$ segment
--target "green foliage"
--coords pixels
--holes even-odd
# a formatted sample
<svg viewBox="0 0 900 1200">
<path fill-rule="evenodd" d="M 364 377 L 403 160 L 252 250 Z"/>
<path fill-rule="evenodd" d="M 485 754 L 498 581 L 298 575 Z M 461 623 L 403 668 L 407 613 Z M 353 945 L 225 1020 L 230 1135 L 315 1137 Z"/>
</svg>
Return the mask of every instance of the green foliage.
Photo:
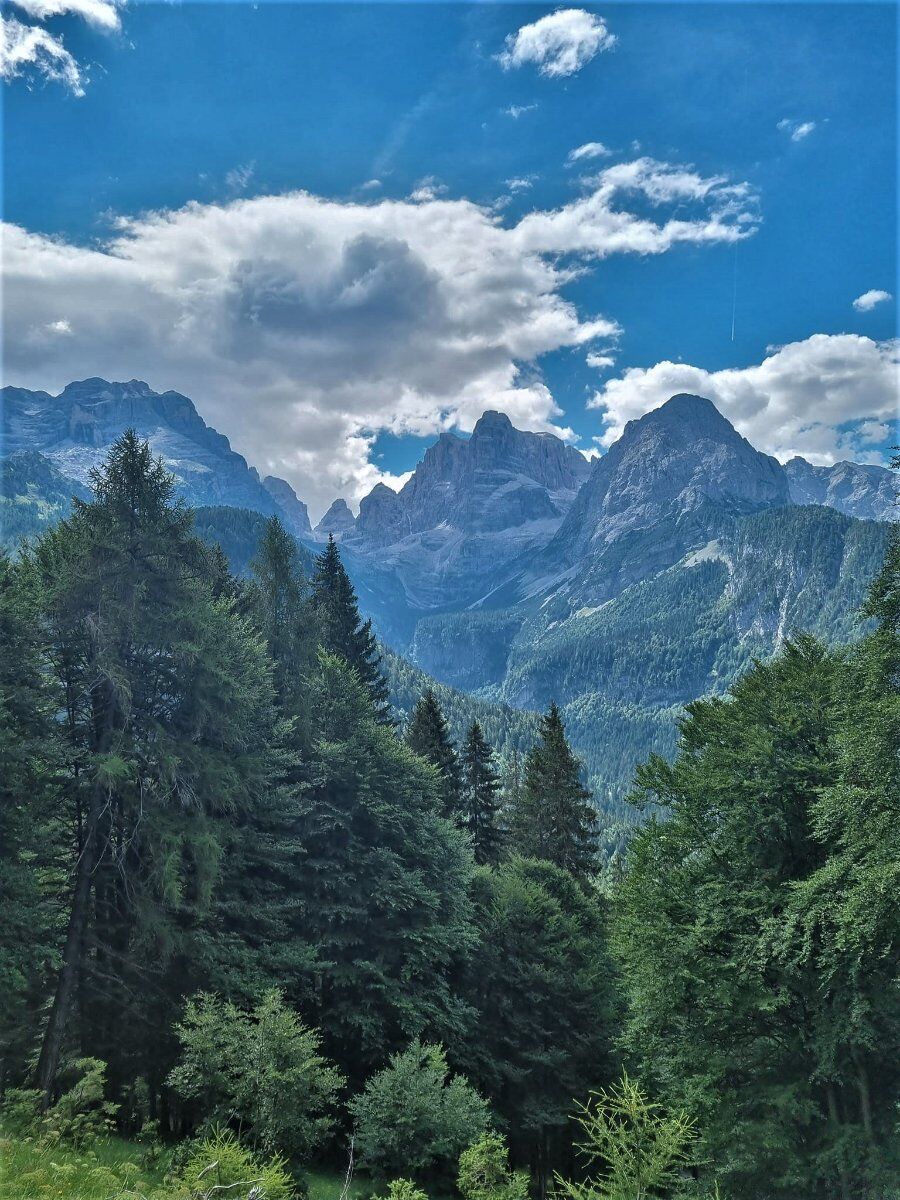
<svg viewBox="0 0 900 1200">
<path fill-rule="evenodd" d="M 638 1085 L 624 1073 L 622 1079 L 607 1090 L 593 1093 L 587 1104 L 579 1106 L 574 1118 L 582 1133 L 577 1148 L 589 1172 L 601 1171 L 583 1180 L 571 1181 L 556 1175 L 556 1194 L 569 1200 L 646 1200 L 673 1195 L 685 1169 L 695 1164 L 694 1147 L 697 1136 L 693 1120 L 685 1112 L 665 1113 L 661 1106 L 651 1101 Z"/>
<path fill-rule="evenodd" d="M 480 865 L 499 861 L 504 838 L 500 827 L 500 779 L 493 765 L 493 753 L 477 721 L 473 721 L 467 733 L 460 757 L 460 782 L 457 806 L 458 821 L 471 837 L 476 861 Z"/>
<path fill-rule="evenodd" d="M 259 552 L 269 518 L 260 513 L 244 509 L 220 506 L 202 506 L 193 510 L 194 528 L 197 537 L 210 547 L 219 546 L 226 556 L 232 574 L 240 580 L 248 579 L 252 573 L 252 564 Z M 313 569 L 313 555 L 299 542 L 294 540 L 302 571 L 307 579 L 311 577 Z"/>
<path fill-rule="evenodd" d="M 62 475 L 50 460 L 37 452 L 23 450 L 10 455 L 0 461 L 0 547 L 14 553 L 23 538 L 38 535 L 55 522 L 70 515 L 73 497 L 88 499 L 88 493 L 84 486 Z"/>
<path fill-rule="evenodd" d="M 477 1034 L 455 1049 L 455 1058 L 505 1123 L 518 1161 L 530 1161 L 539 1175 L 546 1173 L 550 1156 L 564 1151 L 572 1098 L 602 1084 L 612 1075 L 611 1047 L 616 1027 L 615 979 L 606 944 L 604 902 L 599 895 L 580 886 L 570 875 L 546 862 L 512 858 L 494 871 L 480 870 L 476 877 L 475 900 L 479 942 L 466 965 L 463 988 L 477 1015 Z"/>
<path fill-rule="evenodd" d="M 185 1016 L 177 1031 L 182 1048 L 182 1059 L 169 1076 L 169 1084 L 185 1099 L 196 1102 L 203 1120 L 219 1122 L 236 1121 L 253 1144 L 267 1153 L 278 1152 L 302 1161 L 319 1147 L 331 1131 L 336 1097 L 345 1080 L 319 1053 L 320 1037 L 287 1008 L 279 991 L 271 990 L 249 1014 L 211 995 L 201 995 L 188 1002 Z"/>
<path fill-rule="evenodd" d="M 466 1013 L 453 988 L 453 973 L 472 942 L 470 884 L 473 863 L 466 839 L 452 823 L 439 815 L 436 773 L 380 722 L 368 691 L 343 660 L 323 654 L 313 694 L 316 739 L 312 751 L 312 783 L 300 796 L 297 835 L 305 851 L 298 881 L 296 927 L 315 959 L 303 998 L 325 1035 L 329 1053 L 357 1083 L 392 1052 L 423 1032 L 450 1042 L 462 1035 Z"/>
<path fill-rule="evenodd" d="M 529 1181 L 527 1172 L 511 1170 L 509 1163 L 509 1152 L 505 1141 L 498 1133 L 488 1132 L 460 1155 L 457 1182 L 458 1189 L 464 1200 L 527 1200 L 529 1192 Z"/>
<path fill-rule="evenodd" d="M 897 1179 L 895 1122 L 900 1076 L 878 1047 L 895 1044 L 900 1034 L 896 965 L 900 958 L 896 818 L 898 734 L 895 637 L 882 627 L 848 655 L 831 653 L 811 638 L 799 638 L 770 663 L 758 665 L 735 684 L 727 698 L 694 703 L 683 723 L 680 753 L 672 765 L 655 758 L 639 771 L 637 799 L 667 805 L 669 818 L 651 820 L 630 844 L 627 869 L 614 891 L 615 937 L 628 1004 L 625 1044 L 665 1103 L 688 1110 L 703 1131 L 703 1145 L 730 1197 L 757 1197 L 762 1185 L 769 1197 L 855 1197 Z"/>
<path fill-rule="evenodd" d="M 173 1199 L 208 1200 L 224 1195 L 242 1200 L 294 1200 L 294 1185 L 284 1160 L 277 1156 L 266 1160 L 250 1151 L 231 1131 L 218 1130 L 197 1145 L 175 1184 Z"/>
<path fill-rule="evenodd" d="M 356 1122 L 356 1135 L 362 1164 L 381 1177 L 396 1176 L 403 1170 L 415 1177 L 456 1165 L 461 1152 L 483 1133 L 488 1123 L 488 1105 L 461 1075 L 450 1076 L 445 1053 L 439 1045 L 423 1045 L 417 1039 L 402 1053 L 392 1056 L 389 1065 L 370 1079 L 362 1092 L 349 1106 Z"/>
<path fill-rule="evenodd" d="M 433 691 L 428 688 L 416 705 L 407 724 L 406 739 L 410 749 L 435 767 L 439 773 L 443 816 L 456 817 L 459 806 L 460 778 L 460 766 L 458 754 L 449 737 L 447 724 Z"/>
<path fill-rule="evenodd" d="M 547 860 L 579 877 L 588 877 L 595 870 L 598 839 L 597 814 L 591 803 L 591 793 L 581 784 L 581 765 L 574 756 L 566 739 L 563 723 L 557 706 L 552 703 L 547 715 L 542 718 L 538 743 L 530 752 L 525 764 L 524 779 L 516 807 L 510 814 L 512 839 L 514 847 L 521 855 Z"/>
<path fill-rule="evenodd" d="M 44 1114 L 42 1121 L 42 1135 L 48 1143 L 67 1142 L 77 1150 L 109 1134 L 114 1129 L 114 1120 L 119 1106 L 106 1099 L 106 1064 L 96 1059 L 84 1058 L 75 1061 L 66 1075 L 73 1076 L 71 1084 Z"/>
<path fill-rule="evenodd" d="M 380 721 L 390 722 L 389 692 L 381 669 L 381 659 L 371 620 L 361 621 L 356 594 L 341 561 L 339 549 L 330 534 L 327 547 L 316 557 L 312 579 L 311 603 L 318 623 L 320 643 L 326 652 L 342 657 L 357 674 L 368 691 Z"/>
<path fill-rule="evenodd" d="M 427 1194 L 411 1180 L 404 1178 L 399 1178 L 391 1181 L 388 1186 L 385 1196 L 373 1198 L 373 1200 L 428 1200 Z"/>
</svg>

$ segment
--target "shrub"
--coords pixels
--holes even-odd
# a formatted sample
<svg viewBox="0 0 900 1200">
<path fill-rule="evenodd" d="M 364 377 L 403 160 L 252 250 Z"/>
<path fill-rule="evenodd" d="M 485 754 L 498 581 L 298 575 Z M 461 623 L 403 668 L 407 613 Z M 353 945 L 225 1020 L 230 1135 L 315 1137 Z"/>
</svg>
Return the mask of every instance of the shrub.
<svg viewBox="0 0 900 1200">
<path fill-rule="evenodd" d="M 458 1188 L 465 1200 L 527 1200 L 529 1188 L 527 1172 L 509 1170 L 508 1150 L 504 1139 L 496 1133 L 488 1132 L 461 1154 L 459 1161 Z"/>
<path fill-rule="evenodd" d="M 445 1053 L 439 1045 L 423 1045 L 416 1039 L 406 1051 L 391 1058 L 389 1066 L 370 1078 L 363 1091 L 350 1105 L 356 1124 L 361 1163 L 379 1177 L 399 1176 L 402 1172 L 415 1178 L 428 1171 L 449 1167 L 456 1163 L 462 1150 L 480 1137 L 488 1125 L 488 1105 L 462 1076 L 449 1077 Z"/>
<path fill-rule="evenodd" d="M 388 1186 L 386 1197 L 373 1197 L 373 1200 L 428 1200 L 426 1193 L 419 1188 L 411 1180 L 404 1178 L 399 1178 L 392 1181 Z"/>
<path fill-rule="evenodd" d="M 556 1175 L 557 1194 L 564 1200 L 643 1200 L 671 1195 L 685 1169 L 695 1162 L 692 1149 L 697 1136 L 693 1121 L 684 1113 L 666 1114 L 659 1104 L 652 1103 L 639 1086 L 623 1074 L 622 1080 L 607 1091 L 592 1094 L 587 1104 L 580 1106 L 574 1118 L 585 1138 L 576 1146 L 590 1169 L 602 1166 L 604 1173 L 581 1182 L 566 1181 Z"/>
<path fill-rule="evenodd" d="M 210 1197 L 227 1196 L 232 1200 L 244 1200 L 251 1196 L 256 1200 L 291 1200 L 294 1194 L 293 1184 L 284 1160 L 276 1157 L 264 1163 L 244 1146 L 232 1132 L 220 1129 L 215 1131 L 196 1146 L 178 1180 L 181 1190 L 176 1190 L 175 1195 L 178 1199 L 185 1193 L 193 1200 L 206 1200 Z"/>
<path fill-rule="evenodd" d="M 272 989 L 251 1013 L 208 994 L 189 1000 L 183 1022 L 177 1029 L 183 1050 L 180 1064 L 169 1075 L 170 1084 L 185 1099 L 196 1101 L 205 1120 L 223 1122 L 238 1121 L 252 1143 L 267 1153 L 280 1152 L 294 1159 L 305 1159 L 331 1131 L 335 1098 L 344 1081 L 340 1073 L 319 1054 L 320 1034 L 304 1026 L 294 1012 L 286 1007 L 280 992 Z"/>
<path fill-rule="evenodd" d="M 74 1061 L 71 1070 L 73 1084 L 42 1117 L 42 1137 L 50 1144 L 65 1142 L 78 1149 L 91 1142 L 108 1136 L 114 1129 L 114 1119 L 119 1107 L 105 1099 L 106 1079 L 106 1064 L 98 1059 L 86 1058 Z"/>
</svg>

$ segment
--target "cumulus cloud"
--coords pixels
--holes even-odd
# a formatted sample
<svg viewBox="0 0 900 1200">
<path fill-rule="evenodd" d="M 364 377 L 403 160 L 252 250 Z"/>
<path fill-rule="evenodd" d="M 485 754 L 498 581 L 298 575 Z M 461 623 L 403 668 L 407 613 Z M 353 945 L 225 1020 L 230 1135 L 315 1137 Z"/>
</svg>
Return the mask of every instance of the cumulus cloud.
<svg viewBox="0 0 900 1200">
<path fill-rule="evenodd" d="M 586 363 L 589 367 L 600 370 L 612 368 L 616 361 L 614 357 L 608 354 L 601 354 L 592 352 L 587 354 L 586 359 Z"/>
<path fill-rule="evenodd" d="M 853 308 L 859 312 L 869 312 L 877 305 L 891 300 L 893 296 L 889 292 L 877 289 L 871 289 L 856 298 L 853 302 Z"/>
<path fill-rule="evenodd" d="M 570 165 L 579 162 L 596 158 L 609 157 L 613 152 L 600 142 L 588 142 L 570 151 L 567 157 L 567 163 Z"/>
<path fill-rule="evenodd" d="M 707 396 L 752 444 L 784 461 L 798 454 L 817 464 L 828 465 L 844 457 L 879 460 L 871 447 L 882 440 L 884 423 L 896 418 L 900 363 L 900 340 L 878 342 L 854 334 L 818 335 L 773 349 L 760 364 L 711 372 L 693 365 L 663 361 L 649 368 L 631 368 L 603 385 L 588 406 L 602 410 L 606 428 L 599 443 L 607 447 L 620 436 L 626 423 L 659 406 L 675 393 L 686 392 Z"/>
<path fill-rule="evenodd" d="M 500 64 L 506 71 L 530 64 L 536 65 L 542 75 L 550 77 L 565 77 L 576 73 L 599 53 L 611 49 L 617 38 L 608 29 L 604 21 L 596 15 L 580 9 L 561 9 L 521 28 L 506 38 L 504 50 L 497 56 Z"/>
<path fill-rule="evenodd" d="M 784 118 L 778 122 L 777 128 L 789 134 L 792 141 L 797 142 L 801 141 L 814 131 L 817 123 L 814 121 L 800 121 Z"/>
<path fill-rule="evenodd" d="M 468 431 L 486 407 L 503 409 L 519 427 L 560 432 L 559 411 L 539 371 L 540 356 L 556 350 L 607 343 L 621 332 L 613 317 L 580 313 L 564 293 L 566 283 L 612 253 L 661 253 L 682 241 L 730 241 L 751 229 L 738 212 L 722 215 L 724 185 L 674 167 L 644 162 L 630 174 L 601 175 L 593 193 L 551 213 L 533 212 L 515 223 L 465 199 L 424 198 L 414 201 L 340 202 L 297 191 L 120 218 L 105 244 L 77 245 L 8 225 L 4 228 L 5 342 L 3 359 L 8 383 L 54 391 L 77 377 L 143 378 L 160 391 L 172 387 L 194 397 L 202 414 L 263 471 L 288 478 L 316 512 L 337 495 L 359 498 L 382 476 L 369 459 L 373 439 L 382 431 L 428 435 L 453 427 Z M 74 337 L 43 335 L 38 346 L 30 335 L 61 319 L 61 314 L 77 314 Z M 683 211 L 677 221 L 662 210 L 666 196 Z M 685 193 L 698 197 L 693 215 L 686 215 Z"/>
</svg>

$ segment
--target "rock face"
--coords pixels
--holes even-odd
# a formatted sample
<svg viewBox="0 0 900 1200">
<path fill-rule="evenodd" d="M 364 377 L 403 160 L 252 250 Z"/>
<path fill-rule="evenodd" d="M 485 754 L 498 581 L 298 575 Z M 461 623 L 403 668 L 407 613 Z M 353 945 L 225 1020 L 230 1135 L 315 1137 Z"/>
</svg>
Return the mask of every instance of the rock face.
<svg viewBox="0 0 900 1200">
<path fill-rule="evenodd" d="M 706 398 L 681 393 L 626 427 L 622 437 L 593 466 L 592 472 L 546 551 L 526 570 L 522 585 L 527 589 L 559 587 L 580 605 L 602 603 L 627 586 L 675 563 L 687 550 L 712 538 L 726 519 L 791 503 L 788 479 L 778 461 L 754 449 Z"/>
<path fill-rule="evenodd" d="M 262 484 L 277 506 L 288 530 L 298 537 L 308 536 L 312 533 L 306 504 L 300 500 L 289 483 L 277 477 L 267 476 L 262 480 Z"/>
<path fill-rule="evenodd" d="M 845 514 L 859 519 L 892 520 L 900 516 L 897 480 L 889 469 L 873 465 L 864 465 L 843 461 L 828 467 L 817 467 L 796 456 L 785 465 L 792 502 L 803 505 L 816 504 L 832 507 Z"/>
<path fill-rule="evenodd" d="M 317 537 L 324 539 L 330 534 L 334 536 L 335 540 L 340 540 L 344 534 L 354 529 L 356 521 L 345 499 L 340 498 L 335 500 L 315 527 L 314 532 Z"/>
<path fill-rule="evenodd" d="M 583 455 L 552 435 L 516 430 L 504 413 L 485 412 L 468 440 L 448 432 L 440 436 L 399 494 L 380 484 L 362 502 L 353 533 L 344 533 L 344 542 L 360 561 L 376 564 L 379 571 L 395 574 L 411 604 L 425 610 L 451 607 L 484 597 L 512 560 L 545 545 L 558 527 L 590 469 Z"/>
<path fill-rule="evenodd" d="M 86 485 L 91 469 L 103 463 L 109 445 L 128 428 L 135 428 L 176 477 L 179 493 L 191 506 L 216 505 L 245 508 L 269 514 L 281 509 L 243 457 L 232 450 L 227 438 L 205 424 L 189 398 L 174 391 L 157 394 L 144 382 L 111 383 L 98 377 L 69 384 L 58 396 L 11 387 L 2 389 L 4 455 L 23 449 L 40 451 L 64 476 Z"/>
</svg>

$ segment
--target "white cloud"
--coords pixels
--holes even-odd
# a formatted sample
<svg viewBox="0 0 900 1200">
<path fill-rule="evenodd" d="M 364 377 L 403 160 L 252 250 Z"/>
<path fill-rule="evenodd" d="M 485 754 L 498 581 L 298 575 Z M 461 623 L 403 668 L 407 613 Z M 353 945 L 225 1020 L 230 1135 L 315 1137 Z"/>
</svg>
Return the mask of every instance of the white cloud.
<svg viewBox="0 0 900 1200">
<path fill-rule="evenodd" d="M 797 142 L 801 141 L 814 131 L 817 126 L 815 121 L 800 121 L 784 118 L 777 123 L 777 128 L 789 134 L 792 141 Z"/>
<path fill-rule="evenodd" d="M 448 190 L 447 186 L 441 183 L 433 176 L 426 176 L 417 183 L 409 196 L 409 200 L 418 203 L 433 201 L 439 197 L 446 194 Z"/>
<path fill-rule="evenodd" d="M 50 18 L 61 15 L 71 15 L 78 16 L 97 28 L 110 31 L 117 31 L 120 27 L 119 7 L 123 6 L 124 0 L 12 0 L 16 7 L 23 11 L 31 19 L 43 22 Z"/>
<path fill-rule="evenodd" d="M 561 9 L 521 28 L 506 38 L 505 49 L 496 57 L 505 70 L 518 68 L 526 64 L 536 64 L 541 74 L 550 77 L 563 77 L 572 75 L 584 66 L 600 52 L 610 49 L 616 43 L 616 37 L 610 33 L 604 21 L 596 15 L 580 9 Z"/>
<path fill-rule="evenodd" d="M 360 190 L 365 191 L 371 191 L 380 189 L 382 186 L 382 180 L 375 178 L 368 180 L 362 184 Z"/>
<path fill-rule="evenodd" d="M 84 96 L 84 82 L 80 66 L 59 40 L 39 26 L 27 26 L 13 17 L 0 16 L 0 77 L 7 82 L 31 72 L 38 74 L 46 79 L 64 84 L 77 96 Z"/>
<path fill-rule="evenodd" d="M 369 458 L 373 439 L 381 431 L 430 435 L 448 427 L 469 430 L 486 407 L 503 409 L 520 427 L 559 431 L 560 412 L 538 370 L 542 354 L 614 339 L 620 331 L 614 318 L 581 312 L 563 295 L 566 283 L 612 253 L 661 253 L 682 241 L 729 241 L 750 229 L 739 217 L 721 215 L 723 183 L 710 184 L 665 164 L 641 165 L 632 176 L 600 177 L 595 192 L 551 213 L 534 212 L 515 223 L 462 198 L 339 203 L 302 192 L 246 198 L 118 219 L 115 234 L 106 244 L 80 245 L 4 226 L 5 340 L 3 360 L 8 382 L 52 391 L 79 377 L 144 378 L 155 388 L 181 390 L 261 471 L 287 477 L 316 512 L 339 494 L 356 500 L 383 476 Z M 685 209 L 684 190 L 697 195 L 693 215 L 670 219 L 629 211 L 629 198 L 662 206 L 664 194 Z M 30 339 L 29 334 L 60 320 L 60 313 L 77 313 L 77 336 Z"/>
<path fill-rule="evenodd" d="M 570 151 L 567 157 L 567 163 L 572 164 L 581 161 L 593 159 L 600 157 L 609 157 L 613 152 L 602 143 L 598 142 L 588 142 Z"/>
<path fill-rule="evenodd" d="M 226 186 L 230 192 L 237 194 L 246 190 L 250 183 L 255 172 L 255 164 L 251 162 L 237 167 L 227 172 L 225 179 Z"/>
<path fill-rule="evenodd" d="M 501 111 L 505 114 L 516 120 L 523 115 L 538 108 L 537 102 L 525 105 L 511 105 Z"/>
<path fill-rule="evenodd" d="M 856 298 L 853 302 L 853 308 L 859 312 L 869 312 L 877 305 L 891 300 L 893 296 L 889 292 L 877 289 L 871 289 Z"/>
<path fill-rule="evenodd" d="M 829 464 L 843 457 L 872 458 L 871 444 L 881 440 L 882 423 L 896 419 L 900 361 L 900 341 L 878 342 L 852 334 L 818 335 L 774 349 L 760 364 L 711 372 L 696 366 L 665 361 L 648 368 L 629 368 L 619 377 L 607 381 L 588 405 L 602 410 L 606 428 L 599 442 L 607 447 L 620 436 L 626 423 L 659 406 L 672 395 L 684 391 L 710 398 L 720 410 L 753 445 L 785 461 L 798 453 L 816 464 Z"/>
<path fill-rule="evenodd" d="M 524 191 L 532 188 L 536 176 L 530 174 L 529 176 L 517 177 L 505 180 L 505 186 L 513 193 Z"/>
<path fill-rule="evenodd" d="M 61 39 L 54 36 L 39 24 L 28 25 L 11 16 L 0 16 L 0 79 L 9 82 L 17 78 L 36 76 L 63 84 L 78 98 L 84 95 L 86 81 L 83 68 L 65 47 Z M 105 32 L 117 31 L 120 27 L 118 8 L 125 0 L 12 0 L 16 7 L 38 23 L 59 15 L 71 15 L 80 17 L 93 26 Z"/>
<path fill-rule="evenodd" d="M 614 366 L 616 360 L 613 356 L 592 352 L 587 354 L 586 359 L 586 364 L 590 367 L 596 369 L 608 369 Z"/>
</svg>

